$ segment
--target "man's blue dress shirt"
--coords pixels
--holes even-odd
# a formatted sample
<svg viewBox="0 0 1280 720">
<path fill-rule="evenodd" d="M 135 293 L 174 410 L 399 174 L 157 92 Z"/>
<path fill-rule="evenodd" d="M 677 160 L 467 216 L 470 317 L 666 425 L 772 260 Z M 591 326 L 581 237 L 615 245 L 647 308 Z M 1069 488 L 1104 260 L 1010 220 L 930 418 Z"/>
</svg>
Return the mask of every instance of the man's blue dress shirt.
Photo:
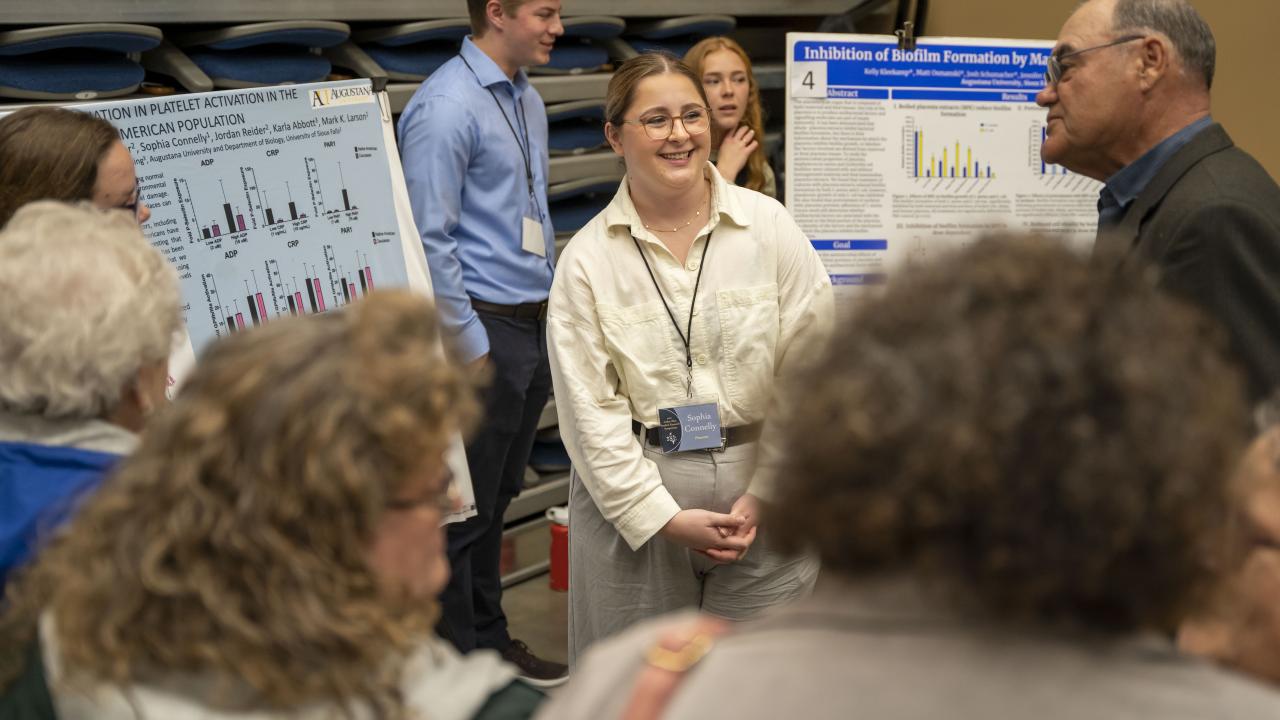
<svg viewBox="0 0 1280 720">
<path fill-rule="evenodd" d="M 1119 223 L 1128 207 L 1148 185 L 1160 169 L 1173 155 L 1213 122 L 1211 118 L 1207 116 L 1190 124 L 1159 143 L 1141 157 L 1108 178 L 1100 193 L 1098 203 L 1100 230 L 1112 227 Z"/>
<path fill-rule="evenodd" d="M 522 69 L 513 81 L 467 37 L 458 56 L 439 67 L 417 91 L 401 115 L 398 126 L 400 150 L 413 213 L 427 257 L 437 306 L 446 331 L 455 336 L 458 350 L 468 362 L 489 352 L 488 336 L 470 304 L 470 298 L 503 305 L 545 301 L 553 278 L 554 236 L 547 208 L 548 130 L 544 103 Z M 523 217 L 541 219 L 546 257 L 522 250 Z M 528 191 L 524 157 L 527 149 L 535 192 Z"/>
</svg>

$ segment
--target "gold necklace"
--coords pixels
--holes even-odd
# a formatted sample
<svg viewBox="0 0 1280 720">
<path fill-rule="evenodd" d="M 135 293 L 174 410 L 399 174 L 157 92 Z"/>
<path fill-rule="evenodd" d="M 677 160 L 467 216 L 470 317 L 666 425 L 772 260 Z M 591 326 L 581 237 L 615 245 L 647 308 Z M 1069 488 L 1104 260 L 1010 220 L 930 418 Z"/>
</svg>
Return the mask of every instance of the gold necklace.
<svg viewBox="0 0 1280 720">
<path fill-rule="evenodd" d="M 642 221 L 642 225 L 648 230 L 656 232 L 673 233 L 683 229 L 688 226 L 701 215 L 701 210 L 699 209 L 692 218 L 682 224 L 671 229 L 653 227 L 647 224 Z"/>
<path fill-rule="evenodd" d="M 694 216 L 682 224 L 669 230 L 662 228 L 653 227 L 644 222 L 642 217 L 641 219 L 643 227 L 651 231 L 655 232 L 672 233 L 677 232 L 687 227 L 693 222 L 701 216 L 701 207 L 699 207 Z M 705 204 L 706 200 L 703 201 Z"/>
</svg>

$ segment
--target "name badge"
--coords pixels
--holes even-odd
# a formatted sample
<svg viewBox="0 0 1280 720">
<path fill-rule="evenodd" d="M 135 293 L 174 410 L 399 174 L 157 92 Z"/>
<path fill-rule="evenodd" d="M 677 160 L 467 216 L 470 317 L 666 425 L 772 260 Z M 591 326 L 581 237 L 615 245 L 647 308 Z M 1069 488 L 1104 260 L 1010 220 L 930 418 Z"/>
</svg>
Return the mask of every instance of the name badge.
<svg viewBox="0 0 1280 720">
<path fill-rule="evenodd" d="M 693 403 L 662 408 L 658 410 L 660 444 L 663 454 L 706 449 L 722 450 L 724 445 L 718 401 L 698 401 Z"/>
<path fill-rule="evenodd" d="M 537 219 L 525 216 L 523 220 L 522 245 L 523 250 L 541 257 L 546 257 L 546 245 L 542 222 Z"/>
</svg>

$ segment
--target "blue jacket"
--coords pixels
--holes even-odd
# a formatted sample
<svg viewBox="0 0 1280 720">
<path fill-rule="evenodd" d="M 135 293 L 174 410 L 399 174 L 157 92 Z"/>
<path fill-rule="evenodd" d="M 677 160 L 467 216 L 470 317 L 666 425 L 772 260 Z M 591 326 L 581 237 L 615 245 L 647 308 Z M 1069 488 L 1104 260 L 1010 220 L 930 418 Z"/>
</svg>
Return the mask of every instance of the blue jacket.
<svg viewBox="0 0 1280 720">
<path fill-rule="evenodd" d="M 32 443 L 0 441 L 0 589 L 9 572 L 29 559 L 39 542 L 47 538 L 48 532 L 66 520 L 81 494 L 95 489 L 121 456 L 110 453 Z"/>
</svg>

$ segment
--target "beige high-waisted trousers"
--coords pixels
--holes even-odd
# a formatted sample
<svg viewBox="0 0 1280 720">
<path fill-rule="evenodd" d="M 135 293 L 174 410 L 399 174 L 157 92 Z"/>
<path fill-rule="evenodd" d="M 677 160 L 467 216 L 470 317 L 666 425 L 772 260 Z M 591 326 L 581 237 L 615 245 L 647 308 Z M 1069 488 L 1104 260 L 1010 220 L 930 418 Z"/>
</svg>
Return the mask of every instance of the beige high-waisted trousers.
<svg viewBox="0 0 1280 720">
<path fill-rule="evenodd" d="M 732 620 L 748 619 L 763 610 L 810 592 L 819 566 L 814 558 L 785 556 L 769 547 L 767 528 L 761 528 L 743 560 L 721 565 L 657 534 L 635 552 L 604 517 L 575 473 L 570 482 L 570 533 L 569 658 L 571 667 L 590 644 L 622 631 L 637 622 L 667 612 L 692 608 Z M 681 508 L 709 510 L 726 513 L 747 488 L 754 465 L 757 443 L 745 443 L 719 452 L 697 451 L 667 455 L 647 446 L 644 455 L 657 464 L 663 483 Z"/>
</svg>

